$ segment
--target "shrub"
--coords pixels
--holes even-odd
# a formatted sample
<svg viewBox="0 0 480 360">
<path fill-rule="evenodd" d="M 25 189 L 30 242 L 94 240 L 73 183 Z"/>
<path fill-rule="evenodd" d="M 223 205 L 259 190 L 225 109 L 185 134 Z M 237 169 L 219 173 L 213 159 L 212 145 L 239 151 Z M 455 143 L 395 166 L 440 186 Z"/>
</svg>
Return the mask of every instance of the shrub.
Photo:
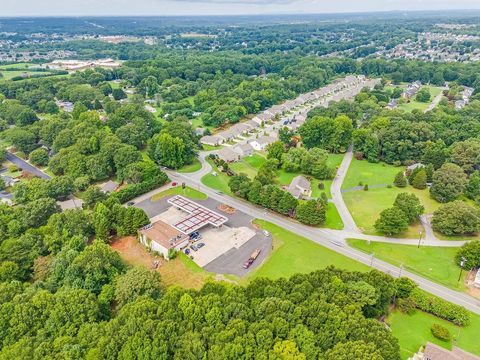
<svg viewBox="0 0 480 360">
<path fill-rule="evenodd" d="M 318 184 L 318 188 L 321 190 L 323 190 L 325 188 L 325 184 L 323 182 L 319 182 Z"/>
<path fill-rule="evenodd" d="M 368 191 L 369 189 L 368 184 L 365 184 L 363 188 L 364 191 Z"/>
<path fill-rule="evenodd" d="M 445 327 L 439 324 L 433 324 L 431 328 L 431 332 L 434 337 L 443 341 L 448 341 L 451 339 L 451 335 L 448 329 Z"/>
<path fill-rule="evenodd" d="M 415 304 L 416 308 L 432 314 L 440 318 L 450 321 L 459 326 L 467 326 L 470 322 L 470 314 L 463 306 L 456 305 L 444 300 L 426 293 L 418 289 L 414 289 L 411 294 L 411 297 Z"/>
<path fill-rule="evenodd" d="M 401 171 L 397 173 L 394 180 L 394 185 L 402 188 L 407 186 L 407 181 L 402 171 Z"/>
<path fill-rule="evenodd" d="M 403 299 L 398 299 L 397 301 L 397 305 L 400 311 L 403 313 L 411 315 L 415 313 L 416 309 L 415 307 L 415 303 L 412 298 L 407 298 Z"/>
</svg>

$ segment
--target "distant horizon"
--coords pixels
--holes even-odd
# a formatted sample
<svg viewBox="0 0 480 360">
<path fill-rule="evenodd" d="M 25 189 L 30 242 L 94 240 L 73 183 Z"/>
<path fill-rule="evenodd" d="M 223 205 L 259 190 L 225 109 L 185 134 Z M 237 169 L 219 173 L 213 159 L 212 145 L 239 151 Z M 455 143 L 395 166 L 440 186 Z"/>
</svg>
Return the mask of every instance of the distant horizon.
<svg viewBox="0 0 480 360">
<path fill-rule="evenodd" d="M 116 18 L 130 18 L 141 17 L 145 18 L 166 17 L 218 17 L 222 16 L 233 17 L 246 16 L 250 17 L 261 16 L 298 16 L 309 15 L 307 16 L 324 15 L 345 15 L 368 14 L 380 14 L 403 13 L 424 13 L 439 14 L 444 13 L 457 12 L 478 12 L 480 15 L 480 7 L 471 9 L 465 8 L 452 9 L 432 10 L 423 9 L 418 10 L 400 9 L 393 10 L 373 11 L 369 10 L 361 11 L 343 11 L 321 12 L 310 13 L 304 12 L 280 12 L 250 13 L 228 14 L 169 14 L 145 15 L 147 14 L 123 15 L 108 14 L 98 15 L 89 15 L 87 14 L 81 15 L 14 15 L 0 16 L 0 19 L 31 18 L 96 18 L 103 18 L 107 17 Z"/>
<path fill-rule="evenodd" d="M 163 17 L 190 16 L 194 17 L 207 16 L 304 15 L 357 14 L 374 13 L 429 12 L 436 13 L 445 12 L 480 11 L 480 4 L 479 0 L 457 0 L 453 5 L 451 0 L 365 0 L 361 2 L 354 0 L 340 0 L 336 2 L 331 2 L 323 0 L 135 0 L 41 0 L 18 0 L 14 3 L 3 4 L 1 18 L 96 17 Z"/>
</svg>

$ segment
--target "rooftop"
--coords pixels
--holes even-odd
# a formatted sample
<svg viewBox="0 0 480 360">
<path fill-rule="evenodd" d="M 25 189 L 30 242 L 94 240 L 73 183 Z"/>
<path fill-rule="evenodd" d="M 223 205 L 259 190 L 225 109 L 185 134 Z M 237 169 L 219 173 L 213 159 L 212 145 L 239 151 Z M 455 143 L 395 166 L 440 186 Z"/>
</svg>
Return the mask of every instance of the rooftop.
<svg viewBox="0 0 480 360">
<path fill-rule="evenodd" d="M 149 239 L 156 242 L 162 246 L 167 249 L 174 248 L 178 244 L 185 241 L 185 235 L 180 232 L 176 229 L 168 224 L 162 221 L 156 221 L 155 223 L 147 225 L 139 230 L 139 232 L 145 235 Z"/>
<path fill-rule="evenodd" d="M 177 195 L 167 200 L 168 203 L 176 207 L 189 214 L 186 218 L 174 224 L 173 227 L 184 234 L 190 234 L 209 224 L 216 227 L 220 227 L 228 221 L 228 218 L 180 195 Z"/>
</svg>

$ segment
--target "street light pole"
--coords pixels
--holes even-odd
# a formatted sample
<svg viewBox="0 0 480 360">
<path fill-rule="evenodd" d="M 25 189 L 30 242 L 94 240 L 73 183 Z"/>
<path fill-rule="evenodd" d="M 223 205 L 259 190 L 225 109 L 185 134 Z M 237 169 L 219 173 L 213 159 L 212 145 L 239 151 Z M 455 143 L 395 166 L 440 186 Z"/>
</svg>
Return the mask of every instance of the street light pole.
<svg viewBox="0 0 480 360">
<path fill-rule="evenodd" d="M 419 239 L 417 248 L 420 248 L 420 245 L 423 234 L 423 231 L 420 231 L 419 234 Z"/>
<path fill-rule="evenodd" d="M 466 260 L 463 256 L 460 261 L 460 270 L 459 277 L 457 283 L 460 281 L 462 274 L 463 270 Z"/>
<path fill-rule="evenodd" d="M 371 262 L 370 267 L 373 267 L 374 255 L 374 253 L 372 253 L 371 256 Z"/>
</svg>

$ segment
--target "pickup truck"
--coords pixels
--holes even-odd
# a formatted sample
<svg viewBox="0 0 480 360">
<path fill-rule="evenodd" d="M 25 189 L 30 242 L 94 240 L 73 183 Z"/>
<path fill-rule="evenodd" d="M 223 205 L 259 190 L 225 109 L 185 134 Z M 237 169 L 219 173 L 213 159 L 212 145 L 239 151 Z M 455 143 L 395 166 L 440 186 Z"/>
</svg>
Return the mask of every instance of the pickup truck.
<svg viewBox="0 0 480 360">
<path fill-rule="evenodd" d="M 250 258 L 243 264 L 243 268 L 248 269 L 253 263 L 256 259 L 260 253 L 261 251 L 260 249 L 256 249 L 250 256 Z"/>
</svg>

